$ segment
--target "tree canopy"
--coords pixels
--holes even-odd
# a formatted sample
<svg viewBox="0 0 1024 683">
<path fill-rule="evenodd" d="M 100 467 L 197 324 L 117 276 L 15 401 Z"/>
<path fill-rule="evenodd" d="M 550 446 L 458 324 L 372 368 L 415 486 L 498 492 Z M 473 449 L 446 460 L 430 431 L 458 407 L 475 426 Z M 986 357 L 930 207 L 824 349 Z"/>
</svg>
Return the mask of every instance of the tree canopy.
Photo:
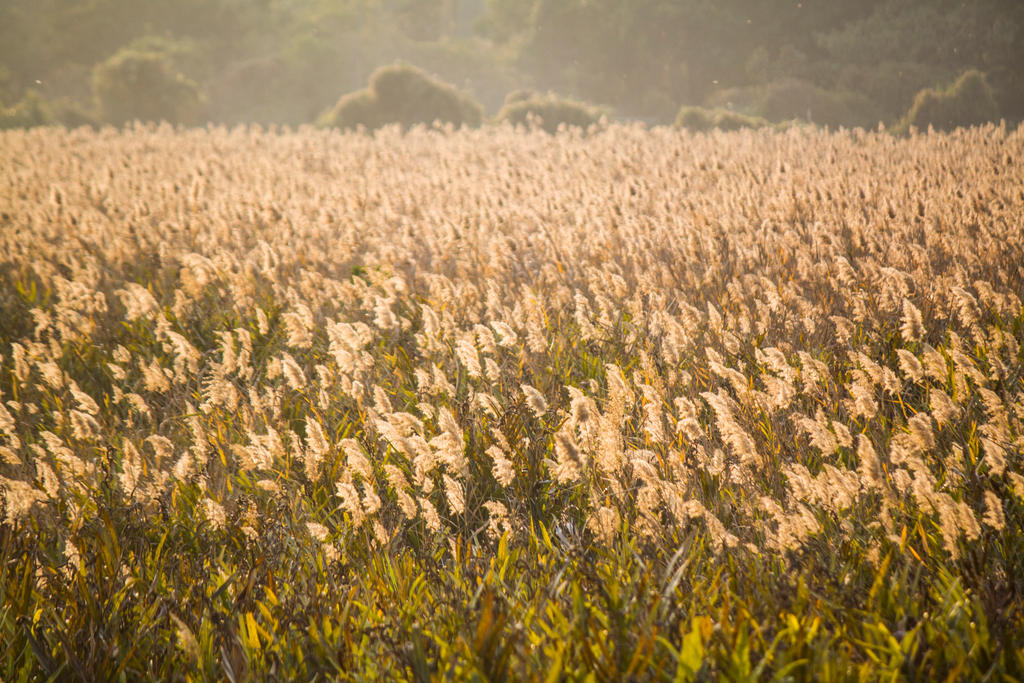
<svg viewBox="0 0 1024 683">
<path fill-rule="evenodd" d="M 476 97 L 494 115 L 509 92 L 527 88 L 594 103 L 621 117 L 665 123 L 673 121 L 682 106 L 701 106 L 771 119 L 793 116 L 831 125 L 872 125 L 903 120 L 921 90 L 942 91 L 972 69 L 982 73 L 992 88 L 998 116 L 1015 123 L 1024 118 L 1024 5 L 1013 0 L 863 0 L 844 2 L 809 0 L 445 0 L 430 3 L 402 0 L 92 0 L 70 3 L 57 0 L 8 0 L 0 5 L 0 106 L 14 108 L 32 91 L 51 103 L 50 109 L 109 123 L 91 74 L 121 51 L 160 55 L 173 81 L 195 83 L 202 106 L 195 114 L 200 120 L 293 124 L 312 122 L 344 94 L 360 89 L 376 69 L 402 60 Z M 788 109 L 777 104 L 795 92 L 799 101 Z"/>
</svg>

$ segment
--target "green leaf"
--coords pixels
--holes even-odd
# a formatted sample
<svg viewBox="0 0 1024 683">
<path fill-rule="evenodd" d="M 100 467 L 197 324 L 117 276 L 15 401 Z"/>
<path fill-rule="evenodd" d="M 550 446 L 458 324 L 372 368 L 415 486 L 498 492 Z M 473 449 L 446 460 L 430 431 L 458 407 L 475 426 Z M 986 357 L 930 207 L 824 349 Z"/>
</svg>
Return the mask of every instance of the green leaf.
<svg viewBox="0 0 1024 683">
<path fill-rule="evenodd" d="M 691 629 L 683 638 L 679 652 L 676 677 L 677 680 L 693 680 L 703 664 L 705 649 L 701 631 L 700 618 L 694 618 Z"/>
</svg>

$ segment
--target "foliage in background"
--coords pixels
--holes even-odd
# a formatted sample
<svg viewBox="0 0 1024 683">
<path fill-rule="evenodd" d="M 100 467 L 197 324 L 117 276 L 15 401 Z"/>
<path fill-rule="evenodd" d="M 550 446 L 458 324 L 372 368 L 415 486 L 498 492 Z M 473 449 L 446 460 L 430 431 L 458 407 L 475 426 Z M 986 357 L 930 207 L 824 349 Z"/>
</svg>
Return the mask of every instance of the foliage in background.
<svg viewBox="0 0 1024 683">
<path fill-rule="evenodd" d="M 953 81 L 963 72 L 973 68 L 988 74 L 998 94 L 999 116 L 1015 122 L 1024 118 L 1024 71 L 1018 66 L 1024 62 L 1024 5 L 1013 0 L 987 0 L 966 3 L 949 0 L 922 2 L 902 0 L 897 2 L 878 2 L 860 18 L 818 33 L 815 38 L 822 49 L 823 60 L 828 66 L 828 76 L 841 85 L 862 93 L 883 107 L 887 120 L 896 120 L 908 109 L 917 93 L 925 87 L 938 87 Z"/>
<path fill-rule="evenodd" d="M 39 92 L 31 89 L 16 103 L 12 106 L 0 109 L 0 129 L 19 128 L 25 128 L 48 125 L 54 123 L 54 116 L 51 106 Z"/>
<path fill-rule="evenodd" d="M 535 123 L 548 133 L 556 133 L 560 126 L 581 128 L 585 130 L 600 121 L 601 115 L 597 109 L 585 103 L 563 98 L 551 93 L 544 94 L 528 90 L 520 90 L 509 93 L 502 108 L 495 117 L 498 122 L 507 122 L 513 125 L 531 125 Z"/>
<path fill-rule="evenodd" d="M 794 2 L 790 0 L 449 0 L 427 3 L 398 0 L 310 0 L 255 2 L 232 0 L 112 0 L 71 4 L 54 0 L 13 0 L 0 4 L 0 104 L 11 107 L 33 88 L 51 102 L 66 101 L 81 110 L 91 108 L 90 72 L 121 49 L 166 54 L 175 70 L 197 83 L 207 103 L 202 116 L 217 123 L 308 124 L 343 93 L 358 89 L 375 69 L 399 60 L 413 63 L 472 94 L 491 112 L 497 111 L 510 90 L 529 88 L 596 104 L 626 118 L 639 118 L 650 123 L 671 123 L 682 105 L 716 107 L 740 90 L 770 101 L 762 113 L 774 121 L 810 113 L 818 125 L 891 124 L 904 116 L 918 91 L 948 83 L 970 68 L 985 73 L 994 90 L 999 117 L 1015 124 L 1024 114 L 1024 5 L 1014 0 L 865 0 L 861 2 Z M 789 94 L 800 100 L 800 108 L 785 103 Z"/>
<path fill-rule="evenodd" d="M 683 106 L 680 110 L 674 123 L 676 127 L 698 132 L 703 132 L 715 129 L 731 131 L 747 128 L 754 129 L 770 125 L 768 121 L 759 117 L 750 116 L 720 108 L 712 109 L 693 106 Z"/>
<path fill-rule="evenodd" d="M 957 127 L 977 125 L 995 119 L 998 115 L 998 109 L 993 90 L 982 73 L 972 70 L 964 73 L 955 81 L 943 89 L 926 88 L 918 93 L 903 122 L 906 127 L 912 126 L 922 130 L 933 127 L 937 130 L 951 130 Z"/>
<path fill-rule="evenodd" d="M 202 97 L 196 84 L 174 69 L 165 55 L 158 52 L 140 52 L 126 49 L 117 53 L 93 70 L 93 86 L 96 104 L 103 120 L 116 126 L 135 121 L 166 121 L 173 124 L 198 124 Z"/>
<path fill-rule="evenodd" d="M 880 121 L 879 109 L 867 97 L 851 92 L 837 92 L 824 89 L 800 79 L 787 78 L 761 85 L 724 89 L 714 94 L 708 101 L 709 106 L 733 110 L 774 122 L 788 121 L 796 119 L 824 125 L 871 128 Z"/>
<path fill-rule="evenodd" d="M 324 125 L 342 128 L 364 127 L 371 130 L 390 124 L 399 124 L 403 129 L 420 123 L 429 125 L 437 121 L 456 126 L 478 127 L 483 119 L 483 108 L 471 96 L 409 64 L 397 64 L 378 69 L 371 76 L 367 88 L 344 95 L 330 111 L 324 113 L 319 122 Z"/>
</svg>

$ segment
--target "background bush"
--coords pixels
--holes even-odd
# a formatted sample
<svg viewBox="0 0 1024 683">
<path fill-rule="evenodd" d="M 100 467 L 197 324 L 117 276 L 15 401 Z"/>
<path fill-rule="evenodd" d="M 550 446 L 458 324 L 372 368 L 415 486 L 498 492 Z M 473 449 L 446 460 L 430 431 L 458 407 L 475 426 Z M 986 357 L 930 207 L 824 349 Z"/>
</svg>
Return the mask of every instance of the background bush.
<svg viewBox="0 0 1024 683">
<path fill-rule="evenodd" d="M 483 117 L 483 107 L 471 96 L 409 64 L 397 64 L 378 69 L 372 74 L 368 88 L 344 95 L 333 108 L 321 117 L 321 124 L 345 128 L 363 126 L 370 130 L 392 123 L 399 123 L 404 129 L 419 123 L 431 124 L 435 121 L 473 127 L 481 125 Z"/>
<path fill-rule="evenodd" d="M 759 117 L 750 116 L 724 109 L 710 109 L 694 106 L 683 106 L 680 110 L 675 121 L 675 126 L 699 132 L 717 129 L 730 131 L 745 128 L 758 128 L 769 125 L 769 122 Z"/>
<path fill-rule="evenodd" d="M 54 114 L 48 102 L 35 90 L 26 91 L 25 96 L 13 106 L 0 109 L 0 129 L 19 128 L 27 128 L 54 123 Z"/>
<path fill-rule="evenodd" d="M 70 100 L 80 109 L 95 108 L 90 73 L 121 50 L 165 55 L 173 73 L 187 74 L 203 95 L 202 118 L 222 123 L 302 124 L 335 105 L 339 94 L 361 89 L 375 69 L 399 61 L 414 64 L 474 96 L 490 113 L 501 109 L 506 93 L 519 88 L 557 92 L 652 124 L 673 122 L 681 104 L 720 107 L 773 119 L 812 118 L 814 123 L 872 127 L 880 120 L 892 124 L 903 119 L 919 90 L 951 82 L 968 69 L 981 70 L 994 90 L 999 113 L 1012 127 L 1024 117 L 1024 3 L 1007 0 L 873 0 L 861 3 L 795 3 L 788 0 L 676 0 L 445 0 L 434 4 L 402 0 L 297 0 L 249 3 L 234 0 L 113 0 L 74 2 L 0 2 L 0 107 L 12 107 L 33 89 L 51 103 Z"/>
<path fill-rule="evenodd" d="M 950 130 L 957 127 L 976 125 L 992 121 L 999 117 L 999 112 L 993 90 L 982 73 L 976 70 L 969 70 L 961 75 L 957 80 L 945 89 L 926 88 L 918 93 L 905 119 L 905 125 L 923 129 L 931 126 L 938 130 Z"/>
<path fill-rule="evenodd" d="M 172 67 L 168 58 L 163 53 L 121 50 L 93 70 L 93 88 L 97 107 L 103 120 L 118 126 L 134 120 L 149 121 L 165 121 L 175 124 L 197 124 L 202 99 L 197 85 Z"/>
<path fill-rule="evenodd" d="M 536 120 L 542 129 L 549 133 L 555 133 L 561 125 L 586 129 L 600 121 L 600 110 L 585 103 L 557 96 L 551 93 L 543 94 L 528 90 L 520 90 L 509 93 L 504 105 L 496 117 L 498 121 L 519 125 L 527 124 L 531 119 Z"/>
<path fill-rule="evenodd" d="M 725 89 L 708 98 L 706 104 L 713 108 L 719 107 L 736 110 L 774 122 L 798 119 L 823 125 L 873 127 L 879 120 L 879 112 L 868 98 L 858 93 L 828 90 L 803 79 L 785 78 L 762 85 Z"/>
<path fill-rule="evenodd" d="M 95 126 L 97 122 L 93 113 L 71 98 L 61 98 L 50 101 L 37 90 L 28 90 L 20 100 L 8 108 L 0 106 L 0 130 L 14 128 L 28 128 L 51 125 L 63 125 L 69 128 L 76 128 L 82 126 Z"/>
</svg>

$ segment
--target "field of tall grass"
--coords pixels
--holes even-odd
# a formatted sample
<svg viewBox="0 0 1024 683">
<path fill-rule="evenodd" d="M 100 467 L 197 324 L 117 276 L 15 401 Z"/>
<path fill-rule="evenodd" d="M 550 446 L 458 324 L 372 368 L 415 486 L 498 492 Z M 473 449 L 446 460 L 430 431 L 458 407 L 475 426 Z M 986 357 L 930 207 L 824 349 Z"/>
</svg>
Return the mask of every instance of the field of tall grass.
<svg viewBox="0 0 1024 683">
<path fill-rule="evenodd" d="M 696 133 L 616 124 L 594 131 L 383 129 L 374 134 L 250 129 L 4 130 L 0 142 L 0 680 L 50 679 L 659 680 L 1020 680 L 1024 673 L 1024 131 L 993 126 L 913 135 L 806 129 Z"/>
</svg>

